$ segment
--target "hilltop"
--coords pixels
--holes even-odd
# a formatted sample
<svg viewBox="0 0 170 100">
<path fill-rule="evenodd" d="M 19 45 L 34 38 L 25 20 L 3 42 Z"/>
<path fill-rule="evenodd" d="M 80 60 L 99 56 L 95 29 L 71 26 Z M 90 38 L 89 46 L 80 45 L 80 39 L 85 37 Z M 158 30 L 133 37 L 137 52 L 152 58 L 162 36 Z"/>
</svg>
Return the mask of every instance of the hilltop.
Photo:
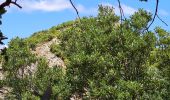
<svg viewBox="0 0 170 100">
<path fill-rule="evenodd" d="M 146 30 L 147 25 L 151 20 L 151 14 L 141 9 L 129 18 L 120 23 L 120 17 L 116 15 L 111 7 L 105 6 L 100 6 L 98 15 L 95 17 L 84 17 L 79 20 L 70 21 L 43 31 L 37 32 L 27 38 L 21 38 L 17 37 L 11 40 L 8 48 L 1 57 L 1 61 L 2 65 L 1 72 L 3 72 L 3 78 L 0 82 L 1 92 L 5 98 L 2 99 L 23 100 L 51 100 L 49 99 L 58 100 L 80 100 L 84 99 L 91 100 L 91 99 L 98 100 L 149 100 L 147 99 L 156 100 L 154 99 L 164 100 L 168 99 L 170 94 L 170 76 L 170 61 L 170 33 L 160 27 L 156 27 L 154 31 Z"/>
</svg>

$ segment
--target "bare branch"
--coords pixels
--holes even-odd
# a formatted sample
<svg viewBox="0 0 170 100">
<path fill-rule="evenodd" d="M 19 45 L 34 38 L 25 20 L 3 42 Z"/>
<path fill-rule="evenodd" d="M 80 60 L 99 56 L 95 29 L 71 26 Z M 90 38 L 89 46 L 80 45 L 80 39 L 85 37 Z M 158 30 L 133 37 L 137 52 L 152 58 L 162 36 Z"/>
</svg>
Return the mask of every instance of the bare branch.
<svg viewBox="0 0 170 100">
<path fill-rule="evenodd" d="M 11 0 L 7 0 L 1 4 L 0 5 L 0 9 L 2 9 L 6 7 L 6 6 L 10 6 L 10 4 L 13 4 L 20 8 L 22 8 L 18 3 L 17 5 L 17 0 L 13 1 Z"/>
<path fill-rule="evenodd" d="M 168 26 L 167 22 L 166 24 L 165 21 L 162 20 L 158 15 L 159 2 L 159 0 L 156 0 L 156 5 L 155 12 L 153 18 L 151 22 L 147 28 L 148 29 L 149 29 L 155 20 L 156 17 L 163 23 L 167 26 Z"/>
<path fill-rule="evenodd" d="M 122 23 L 123 25 L 123 20 L 126 20 L 126 18 L 124 14 L 123 9 L 122 9 L 120 0 L 117 0 L 118 2 L 120 14 L 120 16 L 121 24 L 120 22 L 121 33 L 123 33 L 122 26 L 123 28 Z M 123 19 L 123 17 L 124 17 L 124 18 Z"/>
<path fill-rule="evenodd" d="M 163 23 L 167 26 L 169 25 L 164 21 L 157 15 L 157 18 Z"/>
<path fill-rule="evenodd" d="M 72 0 L 69 0 L 72 6 L 75 10 L 80 21 L 80 18 L 79 13 L 77 9 L 73 3 Z"/>
<path fill-rule="evenodd" d="M 20 8 L 23 8 L 18 4 L 15 2 L 17 1 L 14 2 L 10 2 Z"/>
<path fill-rule="evenodd" d="M 157 15 L 158 11 L 159 4 L 159 0 L 156 0 L 156 5 L 155 12 L 153 18 L 151 22 L 147 28 L 148 30 L 150 27 L 153 23 Z"/>
<path fill-rule="evenodd" d="M 116 0 L 118 1 L 120 14 L 121 20 L 121 24 L 122 26 L 123 16 L 123 10 L 121 6 L 120 0 Z"/>
</svg>

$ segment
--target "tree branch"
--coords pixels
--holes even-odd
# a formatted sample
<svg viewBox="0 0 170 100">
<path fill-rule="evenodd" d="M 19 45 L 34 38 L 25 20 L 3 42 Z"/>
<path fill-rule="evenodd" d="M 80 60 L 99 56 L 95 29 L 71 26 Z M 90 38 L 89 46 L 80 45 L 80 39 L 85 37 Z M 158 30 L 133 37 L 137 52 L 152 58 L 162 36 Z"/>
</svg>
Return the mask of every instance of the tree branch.
<svg viewBox="0 0 170 100">
<path fill-rule="evenodd" d="M 125 19 L 126 20 L 123 10 L 121 6 L 121 4 L 120 0 L 117 0 L 118 2 L 120 14 L 120 16 L 121 24 L 120 22 L 121 33 L 123 33 L 123 28 L 122 30 L 123 25 L 122 27 L 123 21 Z M 121 43 L 122 45 L 122 40 Z M 123 18 L 124 16 L 124 19 Z"/>
<path fill-rule="evenodd" d="M 121 20 L 121 25 L 123 21 L 123 16 L 125 18 L 123 10 L 121 6 L 120 0 L 116 0 L 118 1 L 120 14 Z"/>
<path fill-rule="evenodd" d="M 121 22 L 122 25 L 123 18 L 121 17 L 123 17 L 122 14 L 122 10 L 120 2 L 120 0 L 117 0 L 119 5 L 119 9 Z"/>
<path fill-rule="evenodd" d="M 156 0 L 156 6 L 154 15 L 152 20 L 150 24 L 148 25 L 147 30 L 149 29 L 155 20 L 156 17 L 167 26 L 168 26 L 167 22 L 166 24 L 165 21 L 162 20 L 158 15 L 159 2 L 159 0 Z"/>
<path fill-rule="evenodd" d="M 156 0 L 156 5 L 155 12 L 153 18 L 151 22 L 147 28 L 148 30 L 150 27 L 153 23 L 157 15 L 158 11 L 159 4 L 159 0 Z"/>
<path fill-rule="evenodd" d="M 2 9 L 6 7 L 6 6 L 10 6 L 10 4 L 13 4 L 20 8 L 22 8 L 18 3 L 17 5 L 17 0 L 13 1 L 11 0 L 7 0 L 1 4 L 0 5 L 0 9 Z"/>
<path fill-rule="evenodd" d="M 79 13 L 77 9 L 73 3 L 72 0 L 69 0 L 72 6 L 75 10 L 80 21 L 80 18 Z"/>
<path fill-rule="evenodd" d="M 15 2 L 17 1 L 13 2 L 12 0 L 11 4 L 13 4 L 20 8 L 21 10 L 22 7 L 18 4 Z"/>
<path fill-rule="evenodd" d="M 164 21 L 157 15 L 157 18 L 163 23 L 167 26 L 169 25 Z"/>
</svg>

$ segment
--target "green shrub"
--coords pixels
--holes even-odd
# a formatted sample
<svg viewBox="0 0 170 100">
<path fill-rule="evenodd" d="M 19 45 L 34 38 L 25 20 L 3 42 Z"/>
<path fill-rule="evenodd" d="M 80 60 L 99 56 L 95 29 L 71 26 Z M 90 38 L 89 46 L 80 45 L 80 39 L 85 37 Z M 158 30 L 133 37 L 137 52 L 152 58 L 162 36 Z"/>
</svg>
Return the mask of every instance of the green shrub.
<svg viewBox="0 0 170 100">
<path fill-rule="evenodd" d="M 130 19 L 126 19 L 122 24 L 122 28 L 118 26 L 119 21 L 119 17 L 115 15 L 112 8 L 100 6 L 99 9 L 99 13 L 97 17 L 82 18 L 81 23 L 76 25 L 70 29 L 67 30 L 61 34 L 59 34 L 59 38 L 61 41 L 60 47 L 54 46 L 57 48 L 61 48 L 61 50 L 57 50 L 53 53 L 63 52 L 69 63 L 66 64 L 67 68 L 67 72 L 66 74 L 69 78 L 72 88 L 72 93 L 79 93 L 82 98 L 91 99 L 148 99 L 157 99 L 155 98 L 163 99 L 167 97 L 163 94 L 167 94 L 167 81 L 161 73 L 157 73 L 156 70 L 149 71 L 152 65 L 159 62 L 150 62 L 151 53 L 157 48 L 160 48 L 155 44 L 158 42 L 157 35 L 150 31 L 143 31 L 151 19 L 151 14 L 143 10 L 140 10 L 130 17 Z M 156 73 L 156 76 L 151 76 L 150 73 Z M 156 67 L 159 71 L 159 67 Z M 144 22 L 143 24 L 140 22 Z"/>
<path fill-rule="evenodd" d="M 53 99 L 63 99 L 65 100 L 70 99 L 71 96 L 76 95 L 83 99 L 115 100 L 166 100 L 170 98 L 170 61 L 170 49 L 169 45 L 170 41 L 170 33 L 164 30 L 159 27 L 155 28 L 155 31 L 147 31 L 145 30 L 151 18 L 151 14 L 141 9 L 129 18 L 124 21 L 120 24 L 119 16 L 115 15 L 112 7 L 99 6 L 99 14 L 95 17 L 85 17 L 81 19 L 81 24 L 75 21 L 62 24 L 47 31 L 44 31 L 37 33 L 26 39 L 21 39 L 17 38 L 12 40 L 9 45 L 7 52 L 4 56 L 5 59 L 3 64 L 3 68 L 6 72 L 6 79 L 1 83 L 12 88 L 13 90 L 9 96 L 13 99 L 42 99 L 42 98 L 48 89 L 51 94 L 47 96 Z M 41 58 L 37 58 L 30 52 L 30 48 L 35 49 L 36 45 L 48 41 L 56 37 L 59 38 L 61 42 L 60 44 L 52 44 L 50 48 L 51 52 L 57 56 L 63 58 L 67 69 L 64 71 L 60 68 L 56 66 L 49 68 L 46 60 Z M 37 70 L 34 75 L 21 78 L 17 76 L 19 68 L 29 65 L 32 63 L 37 63 Z"/>
<path fill-rule="evenodd" d="M 64 58 L 63 51 L 61 51 L 61 46 L 58 44 L 53 43 L 50 47 L 50 51 L 56 55 L 57 57 Z"/>
</svg>

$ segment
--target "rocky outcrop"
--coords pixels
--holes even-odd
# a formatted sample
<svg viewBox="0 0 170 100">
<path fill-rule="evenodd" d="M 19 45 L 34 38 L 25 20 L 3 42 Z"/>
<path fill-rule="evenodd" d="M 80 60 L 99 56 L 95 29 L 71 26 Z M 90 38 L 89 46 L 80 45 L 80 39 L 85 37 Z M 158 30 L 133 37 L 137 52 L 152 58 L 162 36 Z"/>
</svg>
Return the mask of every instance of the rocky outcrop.
<svg viewBox="0 0 170 100">
<path fill-rule="evenodd" d="M 49 67 L 58 66 L 59 66 L 65 69 L 66 67 L 63 60 L 62 59 L 58 57 L 50 51 L 50 47 L 53 43 L 58 44 L 61 42 L 56 38 L 52 39 L 52 40 L 38 45 L 35 49 L 35 51 L 31 51 L 35 54 L 36 54 L 37 57 L 41 57 L 45 58 L 48 62 Z"/>
<path fill-rule="evenodd" d="M 40 44 L 37 45 L 34 51 L 31 52 L 34 54 L 36 54 L 37 57 L 42 57 L 46 59 L 50 68 L 55 66 L 59 66 L 63 68 L 64 70 L 66 67 L 63 60 L 62 59 L 58 57 L 50 51 L 50 47 L 53 43 L 58 44 L 61 42 L 56 38 L 55 38 L 50 41 Z M 18 77 L 23 77 L 28 75 L 32 75 L 36 72 L 37 68 L 37 64 L 39 63 L 35 62 L 37 63 L 33 63 L 29 66 L 23 67 L 23 70 L 21 67 L 18 71 Z M 7 91 L 9 91 L 11 90 L 7 87 L 0 87 L 0 100 L 4 100 L 5 95 L 9 92 Z M 4 77 L 2 68 L 0 65 L 0 80 L 3 80 Z"/>
<path fill-rule="evenodd" d="M 25 67 L 21 67 L 18 71 L 18 77 L 21 78 L 25 77 L 26 76 L 34 76 L 34 74 L 37 70 L 37 68 L 38 62 L 34 63 L 31 63 L 31 65 Z"/>
<path fill-rule="evenodd" d="M 0 80 L 3 80 L 4 75 L 3 74 L 2 66 L 0 64 Z"/>
<path fill-rule="evenodd" d="M 10 92 L 8 91 L 10 91 L 12 90 L 8 87 L 1 87 L 0 90 L 0 100 L 4 100 L 6 95 Z"/>
</svg>

